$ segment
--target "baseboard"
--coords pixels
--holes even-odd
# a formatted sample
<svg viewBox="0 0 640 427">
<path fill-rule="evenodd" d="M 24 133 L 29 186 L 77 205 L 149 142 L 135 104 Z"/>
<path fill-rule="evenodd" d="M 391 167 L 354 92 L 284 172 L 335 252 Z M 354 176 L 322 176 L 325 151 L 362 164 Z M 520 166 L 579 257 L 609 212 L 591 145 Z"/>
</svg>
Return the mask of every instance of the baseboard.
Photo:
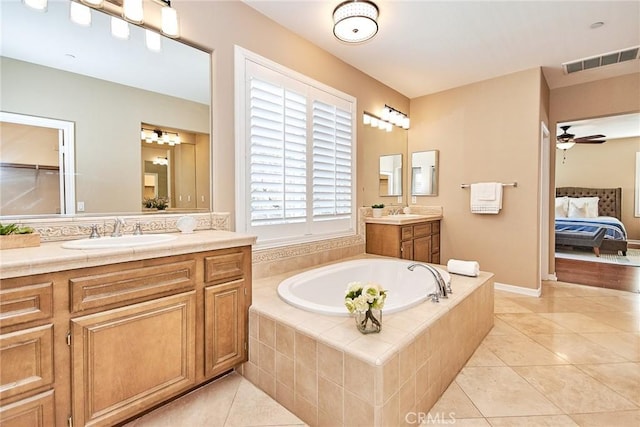
<svg viewBox="0 0 640 427">
<path fill-rule="evenodd" d="M 545 281 L 556 281 L 558 280 L 556 275 L 554 274 L 556 273 L 548 273 L 547 275 L 542 277 L 542 280 Z"/>
<path fill-rule="evenodd" d="M 536 297 L 540 297 L 542 292 L 541 287 L 536 289 L 527 288 L 496 282 L 494 284 L 494 289 L 502 291 L 524 295 L 529 296 Z"/>
</svg>

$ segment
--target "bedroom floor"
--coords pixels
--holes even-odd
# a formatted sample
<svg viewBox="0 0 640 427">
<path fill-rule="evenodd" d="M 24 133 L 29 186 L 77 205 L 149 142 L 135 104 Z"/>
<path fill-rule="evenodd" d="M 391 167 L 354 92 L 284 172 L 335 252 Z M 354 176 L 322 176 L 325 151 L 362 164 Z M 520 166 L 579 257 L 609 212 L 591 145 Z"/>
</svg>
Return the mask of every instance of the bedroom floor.
<svg viewBox="0 0 640 427">
<path fill-rule="evenodd" d="M 546 282 L 541 299 L 499 291 L 495 292 L 495 326 L 429 414 L 423 414 L 424 425 L 489 426 L 600 426 L 634 427 L 640 425 L 640 294 L 555 282 Z M 130 423 L 128 427 L 185 426 L 298 426 L 304 423 L 235 372 Z M 417 425 L 415 416 L 409 415 L 408 425 Z"/>
</svg>

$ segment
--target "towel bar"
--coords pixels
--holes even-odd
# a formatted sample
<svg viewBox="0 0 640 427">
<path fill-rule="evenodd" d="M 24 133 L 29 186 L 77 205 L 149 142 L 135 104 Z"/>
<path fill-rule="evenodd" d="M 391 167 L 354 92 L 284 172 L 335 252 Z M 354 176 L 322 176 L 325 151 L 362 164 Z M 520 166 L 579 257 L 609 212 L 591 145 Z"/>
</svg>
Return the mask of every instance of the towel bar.
<svg viewBox="0 0 640 427">
<path fill-rule="evenodd" d="M 518 186 L 517 182 L 512 182 L 514 183 L 502 183 L 502 186 L 505 187 L 516 187 Z M 461 184 L 461 188 L 470 188 L 470 184 Z"/>
</svg>

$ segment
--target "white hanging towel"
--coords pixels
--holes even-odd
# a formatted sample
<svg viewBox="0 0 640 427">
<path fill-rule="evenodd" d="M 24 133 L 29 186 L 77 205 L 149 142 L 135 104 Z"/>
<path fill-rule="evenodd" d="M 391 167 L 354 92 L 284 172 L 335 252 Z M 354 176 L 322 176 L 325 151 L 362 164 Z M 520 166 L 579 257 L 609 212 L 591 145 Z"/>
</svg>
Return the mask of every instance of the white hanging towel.
<svg viewBox="0 0 640 427">
<path fill-rule="evenodd" d="M 488 182 L 486 183 L 475 183 L 470 185 L 470 205 L 472 213 L 483 214 L 498 214 L 502 206 L 502 183 Z"/>
</svg>

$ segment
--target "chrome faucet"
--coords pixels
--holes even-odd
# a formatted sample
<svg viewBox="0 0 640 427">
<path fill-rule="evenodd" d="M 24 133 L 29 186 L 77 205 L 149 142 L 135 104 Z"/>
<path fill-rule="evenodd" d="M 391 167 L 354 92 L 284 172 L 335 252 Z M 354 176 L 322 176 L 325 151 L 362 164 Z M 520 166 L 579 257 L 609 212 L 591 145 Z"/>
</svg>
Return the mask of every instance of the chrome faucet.
<svg viewBox="0 0 640 427">
<path fill-rule="evenodd" d="M 397 215 L 403 213 L 402 207 L 398 207 L 390 210 L 390 215 Z"/>
<path fill-rule="evenodd" d="M 97 224 L 92 224 L 91 229 L 91 233 L 89 237 L 90 239 L 99 238 L 100 238 L 100 235 L 98 231 Z"/>
<path fill-rule="evenodd" d="M 112 231 L 111 237 L 121 237 L 122 235 L 122 228 L 125 224 L 125 221 L 121 218 L 116 218 L 114 224 L 113 233 Z"/>
<path fill-rule="evenodd" d="M 414 263 L 407 267 L 410 271 L 414 270 L 416 266 L 418 266 L 426 269 L 432 274 L 436 281 L 437 287 L 436 292 L 428 295 L 432 298 L 431 302 L 439 302 L 439 298 L 448 298 L 448 294 L 451 293 L 451 289 L 450 284 L 446 283 L 437 269 L 431 266 L 426 264 Z"/>
</svg>

